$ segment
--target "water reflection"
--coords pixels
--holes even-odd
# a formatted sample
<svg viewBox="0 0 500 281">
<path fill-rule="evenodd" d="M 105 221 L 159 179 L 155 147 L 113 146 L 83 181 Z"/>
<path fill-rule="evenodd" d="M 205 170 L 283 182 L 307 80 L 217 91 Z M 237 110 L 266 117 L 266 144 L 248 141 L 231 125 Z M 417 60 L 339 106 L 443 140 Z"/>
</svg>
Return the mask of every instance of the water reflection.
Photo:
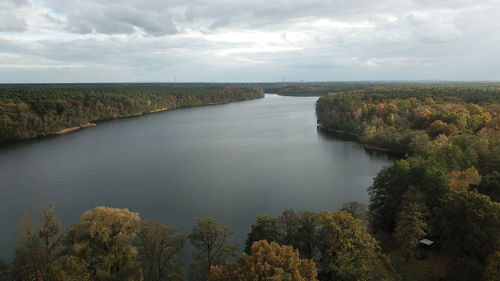
<svg viewBox="0 0 500 281">
<path fill-rule="evenodd" d="M 391 160 L 392 161 L 397 160 L 403 157 L 397 153 L 378 150 L 373 148 L 367 147 L 360 143 L 358 139 L 354 136 L 345 134 L 337 133 L 328 131 L 320 127 L 317 127 L 317 132 L 320 137 L 326 140 L 340 141 L 345 142 L 352 142 L 356 144 L 361 149 L 363 149 L 370 158 L 373 159 Z"/>
</svg>

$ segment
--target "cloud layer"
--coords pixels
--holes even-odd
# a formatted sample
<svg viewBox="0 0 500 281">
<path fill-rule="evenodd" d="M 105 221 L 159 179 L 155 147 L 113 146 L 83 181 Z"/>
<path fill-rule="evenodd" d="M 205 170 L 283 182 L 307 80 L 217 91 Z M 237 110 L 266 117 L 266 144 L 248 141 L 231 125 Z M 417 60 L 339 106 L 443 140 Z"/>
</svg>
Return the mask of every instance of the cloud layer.
<svg viewBox="0 0 500 281">
<path fill-rule="evenodd" d="M 281 81 L 285 76 L 287 80 L 323 81 L 344 80 L 424 80 L 435 79 L 458 80 L 500 80 L 500 0 L 390 0 L 380 1 L 358 0 L 317 0 L 275 1 L 261 0 L 247 1 L 225 0 L 85 0 L 1 0 L 0 5 L 0 82 L 69 82 L 172 81 L 176 76 L 178 81 Z"/>
</svg>

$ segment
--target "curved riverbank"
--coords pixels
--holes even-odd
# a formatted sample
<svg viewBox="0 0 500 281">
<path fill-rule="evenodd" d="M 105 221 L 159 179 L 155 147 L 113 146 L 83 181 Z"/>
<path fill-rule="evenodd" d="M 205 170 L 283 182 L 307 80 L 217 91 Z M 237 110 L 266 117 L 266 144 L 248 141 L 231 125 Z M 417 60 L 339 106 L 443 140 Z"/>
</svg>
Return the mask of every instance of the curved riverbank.
<svg viewBox="0 0 500 281">
<path fill-rule="evenodd" d="M 64 134 L 78 130 L 100 121 L 134 116 L 180 108 L 227 103 L 265 97 L 262 89 L 253 87 L 225 86 L 211 86 L 195 84 L 183 85 L 143 84 L 71 84 L 65 85 L 55 84 L 53 85 L 0 85 L 0 143 L 16 141 L 44 136 Z"/>
</svg>

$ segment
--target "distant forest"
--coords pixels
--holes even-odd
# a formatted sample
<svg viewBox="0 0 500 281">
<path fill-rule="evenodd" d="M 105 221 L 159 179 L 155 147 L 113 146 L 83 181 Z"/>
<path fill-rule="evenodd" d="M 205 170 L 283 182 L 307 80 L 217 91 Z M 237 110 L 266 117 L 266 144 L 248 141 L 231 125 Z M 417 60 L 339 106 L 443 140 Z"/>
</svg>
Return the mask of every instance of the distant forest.
<svg viewBox="0 0 500 281">
<path fill-rule="evenodd" d="M 0 85 L 0 142 L 24 139 L 54 134 L 66 128 L 78 127 L 91 122 L 136 115 L 157 111 L 186 107 L 233 102 L 263 97 L 264 95 L 260 88 L 241 86 L 222 86 L 206 84 L 49 84 Z"/>
</svg>

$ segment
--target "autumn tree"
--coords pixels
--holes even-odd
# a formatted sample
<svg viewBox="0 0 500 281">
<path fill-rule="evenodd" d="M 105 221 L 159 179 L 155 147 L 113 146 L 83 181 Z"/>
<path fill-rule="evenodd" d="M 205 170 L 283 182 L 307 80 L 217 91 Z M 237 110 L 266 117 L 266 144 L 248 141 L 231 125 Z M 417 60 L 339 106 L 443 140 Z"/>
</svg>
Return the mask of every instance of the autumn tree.
<svg viewBox="0 0 500 281">
<path fill-rule="evenodd" d="M 415 186 L 411 186 L 405 194 L 405 199 L 402 204 L 401 210 L 397 216 L 397 221 L 395 231 L 395 235 L 399 243 L 402 247 L 406 255 L 406 261 L 408 262 L 411 256 L 415 254 L 420 240 L 427 234 L 428 228 L 425 216 L 426 216 L 426 207 L 421 194 Z"/>
<path fill-rule="evenodd" d="M 267 216 L 261 215 L 263 216 L 257 216 L 256 221 L 251 227 L 251 231 L 250 232 L 245 243 L 245 252 L 249 254 L 251 250 L 251 247 L 255 241 L 266 240 L 270 242 L 275 241 L 281 242 L 283 234 L 280 228 L 279 221 L 278 219 Z"/>
<path fill-rule="evenodd" d="M 59 219 L 55 214 L 52 206 L 45 206 L 42 210 L 42 218 L 39 225 L 33 224 L 28 213 L 26 213 L 21 222 L 21 230 L 18 238 L 20 246 L 15 249 L 14 258 L 12 265 L 13 278 L 16 280 L 27 280 L 48 281 L 61 280 L 61 270 L 58 258 L 62 245 L 61 240 L 63 233 L 62 225 Z"/>
<path fill-rule="evenodd" d="M 181 263 L 178 259 L 178 254 L 185 245 L 186 237 L 183 235 L 177 234 L 174 227 L 152 219 L 141 220 L 138 236 L 137 244 L 144 277 L 144 281 L 154 281 L 177 280 L 182 279 Z"/>
<path fill-rule="evenodd" d="M 386 279 L 385 259 L 376 240 L 369 234 L 359 219 L 354 218 L 349 212 L 341 210 L 334 213 L 324 211 L 320 213 L 319 221 L 321 225 L 320 235 L 320 241 L 321 257 L 320 262 L 322 279 L 327 280 L 382 280 Z"/>
<path fill-rule="evenodd" d="M 244 254 L 239 263 L 212 267 L 210 273 L 209 281 L 232 281 L 236 280 L 241 281 L 267 280 L 280 281 L 317 281 L 317 271 L 315 263 L 311 260 L 301 259 L 297 250 L 290 246 L 282 246 L 275 242 L 270 242 L 263 240 L 253 243 L 251 250 L 251 255 Z"/>
<path fill-rule="evenodd" d="M 228 240 L 229 235 L 233 232 L 227 227 L 219 225 L 213 218 L 202 218 L 197 221 L 195 226 L 189 236 L 189 240 L 196 250 L 191 272 L 191 277 L 197 280 L 207 280 L 210 267 L 226 263 L 229 259 L 236 256 L 236 246 L 232 245 Z"/>
<path fill-rule="evenodd" d="M 138 281 L 142 280 L 142 274 L 136 249 L 132 246 L 132 242 L 138 233 L 140 220 L 138 214 L 125 209 L 120 209 L 104 207 L 97 207 L 84 213 L 78 223 L 71 227 L 68 233 L 68 245 L 70 249 L 72 258 L 77 267 L 83 265 L 87 267 L 86 271 L 91 274 L 91 280 L 100 281 Z"/>
<path fill-rule="evenodd" d="M 477 184 L 481 181 L 481 177 L 478 171 L 473 167 L 472 167 L 462 171 L 452 171 L 449 173 L 450 183 L 450 188 L 455 191 L 463 191 L 467 190 L 470 185 L 474 185 Z"/>
</svg>

